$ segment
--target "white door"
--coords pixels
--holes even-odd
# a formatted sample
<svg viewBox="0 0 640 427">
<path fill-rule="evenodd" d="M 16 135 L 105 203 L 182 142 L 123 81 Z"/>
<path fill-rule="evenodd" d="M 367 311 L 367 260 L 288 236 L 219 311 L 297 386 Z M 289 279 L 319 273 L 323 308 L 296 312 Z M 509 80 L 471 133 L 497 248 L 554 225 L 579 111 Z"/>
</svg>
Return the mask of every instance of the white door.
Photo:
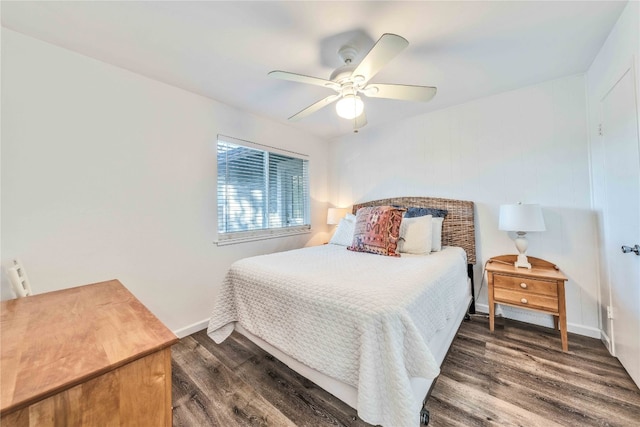
<svg viewBox="0 0 640 427">
<path fill-rule="evenodd" d="M 640 244 L 640 144 L 638 136 L 638 111 L 636 105 L 633 67 L 626 72 L 603 98 L 601 102 L 602 132 L 605 162 L 606 196 L 606 205 L 604 211 L 605 233 L 605 245 L 611 291 L 611 304 L 613 308 L 612 330 L 614 352 L 635 382 L 640 386 L 640 256 L 633 252 L 623 253 L 622 246 L 633 247 Z"/>
</svg>

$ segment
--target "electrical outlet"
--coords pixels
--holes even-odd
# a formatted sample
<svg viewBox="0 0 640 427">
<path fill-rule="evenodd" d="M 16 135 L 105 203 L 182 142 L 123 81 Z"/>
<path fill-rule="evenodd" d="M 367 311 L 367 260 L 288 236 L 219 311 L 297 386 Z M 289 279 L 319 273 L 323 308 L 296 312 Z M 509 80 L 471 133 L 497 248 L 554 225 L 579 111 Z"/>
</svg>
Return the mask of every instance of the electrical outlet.
<svg viewBox="0 0 640 427">
<path fill-rule="evenodd" d="M 613 311 L 612 306 L 607 306 L 607 318 L 609 319 L 613 319 Z"/>
</svg>

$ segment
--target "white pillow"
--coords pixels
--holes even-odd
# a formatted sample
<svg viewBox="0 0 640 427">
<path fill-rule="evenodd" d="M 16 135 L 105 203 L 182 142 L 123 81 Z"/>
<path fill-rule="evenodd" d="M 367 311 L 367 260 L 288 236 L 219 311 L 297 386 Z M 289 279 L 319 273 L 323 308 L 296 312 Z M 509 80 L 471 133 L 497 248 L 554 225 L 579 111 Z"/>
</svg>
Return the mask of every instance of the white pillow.
<svg viewBox="0 0 640 427">
<path fill-rule="evenodd" d="M 432 222 L 432 240 L 431 251 L 442 251 L 442 225 L 445 218 L 439 217 L 433 217 Z"/>
<path fill-rule="evenodd" d="M 335 232 L 329 242 L 330 244 L 334 244 L 344 246 L 350 246 L 353 241 L 353 237 L 355 230 L 355 220 L 350 220 L 348 217 L 341 219 Z"/>
<path fill-rule="evenodd" d="M 347 213 L 345 217 L 345 219 L 356 222 L 356 215 L 355 215 L 351 213 Z"/>
<path fill-rule="evenodd" d="M 432 215 L 410 218 L 403 218 L 400 227 L 400 234 L 398 244 L 398 252 L 423 255 L 431 253 L 432 244 L 432 234 L 433 230 L 432 221 Z"/>
</svg>

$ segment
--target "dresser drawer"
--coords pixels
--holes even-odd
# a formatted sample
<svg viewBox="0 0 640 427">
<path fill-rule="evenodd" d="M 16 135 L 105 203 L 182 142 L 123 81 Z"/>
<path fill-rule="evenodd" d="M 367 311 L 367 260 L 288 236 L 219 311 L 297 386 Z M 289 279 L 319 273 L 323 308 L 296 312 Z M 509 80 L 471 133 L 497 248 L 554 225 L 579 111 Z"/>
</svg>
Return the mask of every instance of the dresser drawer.
<svg viewBox="0 0 640 427">
<path fill-rule="evenodd" d="M 494 275 L 494 287 L 497 288 L 509 289 L 523 293 L 532 293 L 550 296 L 552 297 L 557 298 L 557 286 L 556 282 L 533 279 L 518 277 L 499 275 Z"/>
<path fill-rule="evenodd" d="M 494 288 L 494 299 L 497 304 L 501 302 L 523 307 L 527 307 L 557 313 L 558 311 L 558 299 L 554 297 L 530 293 L 502 288 Z"/>
</svg>

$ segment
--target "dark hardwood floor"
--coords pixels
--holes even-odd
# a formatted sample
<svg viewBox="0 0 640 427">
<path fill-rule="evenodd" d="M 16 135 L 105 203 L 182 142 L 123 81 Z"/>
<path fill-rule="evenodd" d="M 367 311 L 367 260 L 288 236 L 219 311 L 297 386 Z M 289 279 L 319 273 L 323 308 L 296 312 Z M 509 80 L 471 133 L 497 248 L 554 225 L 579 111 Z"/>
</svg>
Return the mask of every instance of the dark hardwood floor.
<svg viewBox="0 0 640 427">
<path fill-rule="evenodd" d="M 559 334 L 552 330 L 510 320 L 496 319 L 496 330 L 493 334 L 488 331 L 488 321 L 485 316 L 479 315 L 463 323 L 442 366 L 442 372 L 426 404 L 431 416 L 430 426 L 640 426 L 640 392 L 618 361 L 611 356 L 599 340 L 569 333 L 569 353 L 562 353 Z M 357 417 L 356 411 L 294 372 L 236 332 L 222 344 L 217 346 L 206 334 L 205 330 L 182 339 L 173 348 L 173 408 L 174 426 L 370 426 Z"/>
</svg>

